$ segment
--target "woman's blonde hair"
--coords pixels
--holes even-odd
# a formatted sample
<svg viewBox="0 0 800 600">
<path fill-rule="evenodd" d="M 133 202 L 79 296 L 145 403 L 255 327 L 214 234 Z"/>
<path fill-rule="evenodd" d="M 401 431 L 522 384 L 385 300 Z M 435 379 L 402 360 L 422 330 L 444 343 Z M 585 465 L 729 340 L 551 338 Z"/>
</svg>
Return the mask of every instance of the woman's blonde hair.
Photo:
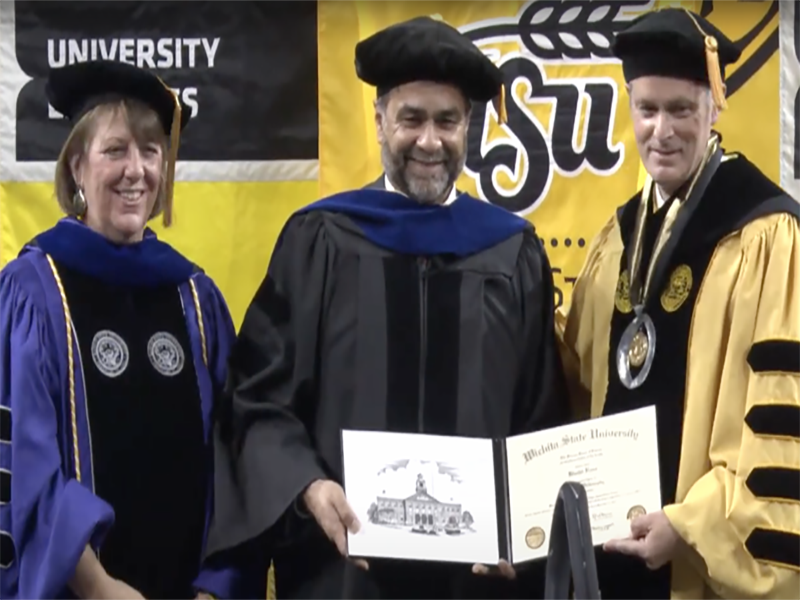
<svg viewBox="0 0 800 600">
<path fill-rule="evenodd" d="M 156 112 L 144 103 L 133 99 L 123 99 L 98 105 L 82 116 L 69 133 L 57 160 L 55 174 L 55 191 L 57 202 L 64 213 L 69 216 L 80 217 L 75 200 L 78 187 L 72 172 L 72 162 L 76 157 L 81 158 L 86 154 L 97 130 L 98 123 L 105 117 L 115 118 L 121 117 L 129 128 L 134 139 L 140 146 L 155 143 L 161 147 L 163 160 L 158 192 L 155 203 L 148 220 L 158 216 L 164 209 L 166 198 L 166 175 L 168 138 Z"/>
</svg>

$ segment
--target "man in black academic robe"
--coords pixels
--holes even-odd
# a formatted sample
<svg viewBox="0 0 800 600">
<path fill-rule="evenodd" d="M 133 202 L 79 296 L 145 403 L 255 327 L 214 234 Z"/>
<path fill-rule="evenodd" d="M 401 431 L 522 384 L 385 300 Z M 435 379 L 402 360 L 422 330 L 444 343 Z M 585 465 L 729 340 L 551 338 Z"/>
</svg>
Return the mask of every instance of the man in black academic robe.
<svg viewBox="0 0 800 600">
<path fill-rule="evenodd" d="M 490 102 L 502 90 L 502 73 L 465 37 L 443 22 L 421 17 L 389 28 L 358 44 L 355 58 L 360 79 L 377 87 L 376 120 L 385 174 L 384 189 L 366 188 L 329 197 L 293 214 L 281 233 L 266 277 L 247 312 L 230 364 L 229 404 L 220 421 L 217 457 L 216 515 L 210 550 L 229 548 L 260 537 L 272 547 L 279 598 L 391 598 L 535 597 L 543 592 L 542 562 L 514 574 L 506 564 L 492 567 L 371 560 L 366 571 L 347 559 L 345 531 L 356 520 L 342 492 L 342 429 L 353 429 L 484 437 L 502 437 L 562 424 L 569 418 L 554 330 L 554 293 L 550 267 L 542 245 L 529 222 L 497 207 L 454 191 L 455 181 L 463 167 L 471 102 Z"/>
</svg>

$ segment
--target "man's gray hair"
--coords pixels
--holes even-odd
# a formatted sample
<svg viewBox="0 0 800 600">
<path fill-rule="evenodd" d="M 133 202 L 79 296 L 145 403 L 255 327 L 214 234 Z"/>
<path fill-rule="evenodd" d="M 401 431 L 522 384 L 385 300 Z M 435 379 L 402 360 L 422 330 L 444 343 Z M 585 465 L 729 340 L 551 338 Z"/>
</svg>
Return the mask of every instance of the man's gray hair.
<svg viewBox="0 0 800 600">
<path fill-rule="evenodd" d="M 391 91 L 385 93 L 380 95 L 376 98 L 376 108 L 382 113 L 384 113 L 388 105 L 390 95 Z"/>
</svg>

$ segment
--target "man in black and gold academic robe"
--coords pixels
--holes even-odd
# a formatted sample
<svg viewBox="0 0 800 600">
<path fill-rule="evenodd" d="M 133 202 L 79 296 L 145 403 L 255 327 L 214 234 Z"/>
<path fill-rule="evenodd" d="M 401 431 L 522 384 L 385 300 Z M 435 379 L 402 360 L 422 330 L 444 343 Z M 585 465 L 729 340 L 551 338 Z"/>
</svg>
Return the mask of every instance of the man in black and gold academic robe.
<svg viewBox="0 0 800 600">
<path fill-rule="evenodd" d="M 800 237 L 798 204 L 741 154 L 725 154 L 712 127 L 725 103 L 723 67 L 739 58 L 738 48 L 704 19 L 682 9 L 667 9 L 643 16 L 617 36 L 614 48 L 623 65 L 639 152 L 649 175 L 643 189 L 617 211 L 592 242 L 567 313 L 557 315 L 576 408 L 584 417 L 610 414 L 655 404 L 657 415 L 662 504 L 631 522 L 631 538 L 608 543 L 597 556 L 602 595 L 608 598 L 796 598 L 800 587 L 800 284 Z"/>
<path fill-rule="evenodd" d="M 292 215 L 281 234 L 266 277 L 247 312 L 230 364 L 231 405 L 221 421 L 213 547 L 226 549 L 263 535 L 273 547 L 278 598 L 398 598 L 531 597 L 541 593 L 542 577 L 522 572 L 514 580 L 506 564 L 502 576 L 482 576 L 482 566 L 370 561 L 368 570 L 356 569 L 346 558 L 345 528 L 356 520 L 342 493 L 342 429 L 355 429 L 497 438 L 563 423 L 569 414 L 554 330 L 554 296 L 551 272 L 544 250 L 528 221 L 462 193 L 446 205 L 464 160 L 470 101 L 489 101 L 501 92 L 502 74 L 469 40 L 443 22 L 422 18 L 393 26 L 360 43 L 355 53 L 359 77 L 378 88 L 376 119 L 385 173 L 394 190 L 366 188 L 326 198 Z"/>
</svg>

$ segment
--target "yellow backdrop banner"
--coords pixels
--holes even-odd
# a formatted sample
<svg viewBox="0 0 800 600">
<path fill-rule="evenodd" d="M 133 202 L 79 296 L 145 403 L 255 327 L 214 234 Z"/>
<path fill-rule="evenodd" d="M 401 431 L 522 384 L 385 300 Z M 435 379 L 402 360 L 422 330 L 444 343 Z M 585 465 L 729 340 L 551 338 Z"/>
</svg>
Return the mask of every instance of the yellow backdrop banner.
<svg viewBox="0 0 800 600">
<path fill-rule="evenodd" d="M 778 3 L 603 1 L 576 1 L 562 2 L 392 2 L 320 1 L 318 23 L 319 33 L 320 191 L 323 195 L 365 185 L 381 174 L 380 153 L 375 133 L 373 101 L 376 91 L 357 80 L 354 67 L 354 45 L 388 25 L 417 16 L 437 14 L 466 34 L 513 80 L 507 98 L 509 124 L 499 127 L 493 108 L 476 107 L 471 123 L 466 168 L 458 183 L 460 188 L 532 220 L 545 244 L 555 272 L 556 303 L 568 301 L 574 280 L 583 262 L 590 240 L 615 209 L 638 190 L 642 176 L 629 114 L 628 99 L 619 62 L 609 55 L 608 44 L 623 22 L 657 6 L 680 5 L 700 13 L 744 48 L 740 62 L 728 69 L 729 108 L 718 124 L 726 149 L 743 152 L 777 182 L 779 177 L 779 110 Z"/>
</svg>

